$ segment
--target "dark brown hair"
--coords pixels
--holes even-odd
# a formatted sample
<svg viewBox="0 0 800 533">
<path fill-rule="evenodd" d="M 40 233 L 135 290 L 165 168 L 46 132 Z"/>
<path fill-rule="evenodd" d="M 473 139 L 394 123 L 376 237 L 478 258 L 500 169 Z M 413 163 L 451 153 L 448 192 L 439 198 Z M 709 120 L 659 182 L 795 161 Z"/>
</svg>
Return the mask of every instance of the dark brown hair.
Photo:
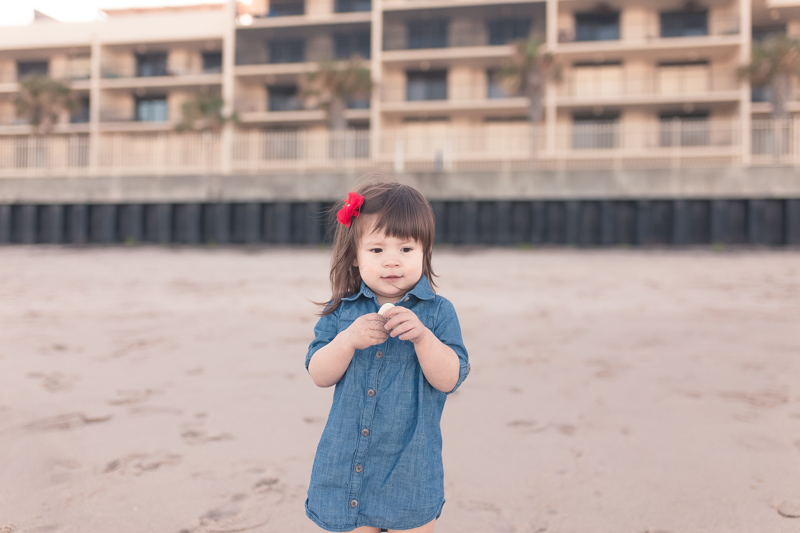
<svg viewBox="0 0 800 533">
<path fill-rule="evenodd" d="M 372 229 L 383 232 L 390 237 L 415 239 L 423 246 L 423 263 L 422 274 L 428 278 L 432 288 L 436 286 L 433 281 L 434 275 L 431 263 L 435 229 L 435 219 L 430 203 L 415 188 L 395 182 L 387 181 L 369 181 L 356 187 L 353 191 L 365 197 L 358 217 L 353 219 L 349 229 L 336 221 L 334 234 L 330 276 L 333 297 L 326 303 L 318 303 L 324 308 L 320 315 L 329 315 L 338 307 L 343 298 L 357 293 L 360 289 L 362 280 L 358 268 L 353 264 L 357 257 L 357 249 L 364 232 Z M 333 208 L 334 221 L 336 212 L 343 207 L 345 201 L 339 201 Z M 370 222 L 364 220 L 367 214 L 374 222 L 374 228 L 365 227 Z"/>
</svg>

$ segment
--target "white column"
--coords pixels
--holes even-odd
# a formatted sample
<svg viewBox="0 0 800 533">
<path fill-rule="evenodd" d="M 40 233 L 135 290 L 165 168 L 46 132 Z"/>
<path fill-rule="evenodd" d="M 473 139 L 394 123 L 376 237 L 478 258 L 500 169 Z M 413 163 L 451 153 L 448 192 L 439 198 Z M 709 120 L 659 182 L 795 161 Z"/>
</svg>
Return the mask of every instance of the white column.
<svg viewBox="0 0 800 533">
<path fill-rule="evenodd" d="M 556 150 L 557 121 L 557 99 L 556 95 L 557 85 L 549 80 L 546 87 L 545 104 L 545 126 L 546 142 L 545 149 L 546 153 L 551 154 Z M 546 5 L 546 38 L 547 50 L 553 53 L 557 53 L 558 41 L 558 0 L 547 0 Z"/>
<path fill-rule="evenodd" d="M 743 166 L 749 166 L 751 163 L 752 108 L 751 85 L 749 80 L 745 79 L 741 82 L 740 91 L 740 114 L 741 136 L 741 161 Z M 752 37 L 752 9 L 751 0 L 740 0 L 740 64 L 744 65 L 749 63 L 751 59 Z"/>
<path fill-rule="evenodd" d="M 223 116 L 228 117 L 234 112 L 235 84 L 234 72 L 235 68 L 236 34 L 237 0 L 228 0 L 226 5 L 224 18 L 222 52 L 222 82 Z M 232 172 L 232 149 L 234 134 L 234 124 L 228 120 L 223 127 L 220 141 L 221 153 L 221 174 L 228 175 Z"/>
<path fill-rule="evenodd" d="M 370 156 L 374 161 L 379 155 L 382 132 L 381 110 L 382 104 L 381 100 L 382 88 L 382 52 L 383 30 L 383 15 L 382 0 L 372 0 L 371 23 L 371 53 L 370 67 L 373 86 L 370 102 Z"/>
<path fill-rule="evenodd" d="M 100 134 L 100 85 L 102 73 L 101 70 L 101 43 L 96 35 L 92 37 L 91 46 L 90 71 L 89 132 L 89 170 L 91 175 L 95 175 L 99 172 Z"/>
</svg>

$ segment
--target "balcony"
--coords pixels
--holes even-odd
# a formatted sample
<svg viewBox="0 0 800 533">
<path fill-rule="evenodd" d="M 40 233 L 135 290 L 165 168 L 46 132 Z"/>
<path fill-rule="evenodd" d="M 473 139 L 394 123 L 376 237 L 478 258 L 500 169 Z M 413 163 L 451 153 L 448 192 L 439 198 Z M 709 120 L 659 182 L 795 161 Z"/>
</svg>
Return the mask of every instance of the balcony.
<svg viewBox="0 0 800 533">
<path fill-rule="evenodd" d="M 371 18 L 371 0 L 272 0 L 265 6 L 259 6 L 255 3 L 250 6 L 240 4 L 237 25 L 240 29 L 307 26 L 311 25 L 348 23 L 357 22 L 369 22 Z"/>
<path fill-rule="evenodd" d="M 89 82 L 91 75 L 89 71 L 81 69 L 75 70 L 55 70 L 46 74 L 48 76 L 69 86 L 75 90 L 89 90 Z M 0 73 L 0 93 L 13 93 L 19 90 L 19 83 L 20 78 L 18 75 L 10 73 Z"/>
<path fill-rule="evenodd" d="M 705 28 L 698 23 L 693 25 L 687 23 L 685 27 L 674 21 L 665 25 L 663 19 L 657 16 L 652 17 L 649 23 L 640 24 L 626 23 L 589 26 L 561 26 L 558 30 L 558 52 L 564 54 L 634 51 L 640 53 L 645 50 L 694 49 L 700 47 L 725 46 L 738 46 L 740 42 L 740 21 L 738 16 L 718 15 L 710 13 Z"/>
<path fill-rule="evenodd" d="M 134 69 L 124 69 L 112 67 L 102 69 L 101 89 L 110 89 L 150 88 L 157 87 L 189 88 L 201 85 L 222 85 L 222 75 L 218 68 L 198 69 L 168 68 L 150 71 L 143 73 Z"/>
<path fill-rule="evenodd" d="M 169 121 L 165 113 L 158 116 L 150 112 L 147 116 L 143 116 L 134 111 L 118 110 L 101 110 L 100 117 L 101 129 L 105 131 L 162 131 L 172 129 L 175 125 Z"/>
<path fill-rule="evenodd" d="M 739 89 L 741 84 L 735 74 L 713 74 L 704 67 L 699 68 L 663 67 L 658 69 L 650 75 L 631 75 L 621 68 L 597 68 L 573 69 L 565 73 L 564 79 L 557 85 L 558 105 L 563 106 L 608 105 L 630 105 L 693 102 L 737 102 L 740 98 Z"/>
<path fill-rule="evenodd" d="M 321 109 L 309 109 L 304 106 L 301 100 L 292 93 L 288 93 L 282 97 L 259 100 L 240 100 L 236 102 L 235 107 L 240 122 L 244 124 L 298 124 L 323 123 L 327 121 L 327 113 Z M 365 121 L 369 119 L 369 108 L 352 106 L 346 110 L 345 116 L 348 121 L 359 120 Z"/>
<path fill-rule="evenodd" d="M 450 84 L 446 77 L 442 77 L 442 71 L 409 71 L 404 84 L 389 84 L 382 89 L 382 113 L 397 113 L 410 116 L 446 116 L 452 112 L 465 112 L 477 115 L 524 115 L 528 102 L 526 98 L 514 95 L 508 96 L 497 86 L 488 81 L 485 86 L 480 84 Z"/>
<path fill-rule="evenodd" d="M 535 3 L 544 4 L 546 0 L 445 0 L 384 0 L 383 5 L 384 11 L 397 11 L 424 10 L 437 8 L 458 7 L 493 4 L 503 5 L 514 4 L 528 4 Z"/>
</svg>

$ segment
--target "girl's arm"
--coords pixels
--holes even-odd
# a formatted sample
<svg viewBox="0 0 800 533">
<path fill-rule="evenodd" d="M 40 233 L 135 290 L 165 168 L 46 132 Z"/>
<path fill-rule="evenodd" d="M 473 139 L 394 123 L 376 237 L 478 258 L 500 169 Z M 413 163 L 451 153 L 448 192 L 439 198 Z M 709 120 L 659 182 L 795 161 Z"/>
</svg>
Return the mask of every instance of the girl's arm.
<svg viewBox="0 0 800 533">
<path fill-rule="evenodd" d="M 407 308 L 399 306 L 395 306 L 384 313 L 388 319 L 385 328 L 391 331 L 391 336 L 410 341 L 415 344 L 415 351 L 424 375 L 430 384 L 439 391 L 447 393 L 454 389 L 459 380 L 460 374 L 460 361 L 455 351 L 437 338 L 435 334 L 422 323 L 414 312 Z"/>
<path fill-rule="evenodd" d="M 454 350 L 440 341 L 429 329 L 425 328 L 425 332 L 420 339 L 414 342 L 416 353 L 426 379 L 434 387 L 440 391 L 446 393 L 453 390 L 459 379 L 460 360 Z"/>
<path fill-rule="evenodd" d="M 318 350 L 314 353 L 308 365 L 308 370 L 315 384 L 320 387 L 329 387 L 338 383 L 349 366 L 356 349 L 363 349 L 384 342 L 388 337 L 388 332 L 383 329 L 384 319 L 376 313 L 371 313 L 358 318 L 346 329 L 337 334 L 329 343 Z"/>
</svg>

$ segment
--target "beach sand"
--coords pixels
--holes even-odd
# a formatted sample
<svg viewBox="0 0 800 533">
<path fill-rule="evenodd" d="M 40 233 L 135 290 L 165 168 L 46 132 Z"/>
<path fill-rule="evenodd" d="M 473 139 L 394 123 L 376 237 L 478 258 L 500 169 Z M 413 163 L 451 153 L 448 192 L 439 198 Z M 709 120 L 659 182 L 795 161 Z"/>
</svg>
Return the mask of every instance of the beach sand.
<svg viewBox="0 0 800 533">
<path fill-rule="evenodd" d="M 800 255 L 797 251 L 461 250 L 444 248 L 433 254 L 440 290 L 457 308 L 473 368 L 468 380 L 448 399 L 442 419 L 446 501 L 436 532 L 601 533 L 800 532 L 800 510 Z M 86 533 L 321 532 L 303 513 L 313 457 L 334 391 L 315 387 L 303 365 L 315 321 L 313 300 L 327 299 L 329 251 L 313 249 L 3 248 L 0 256 L 0 533 Z"/>
</svg>

